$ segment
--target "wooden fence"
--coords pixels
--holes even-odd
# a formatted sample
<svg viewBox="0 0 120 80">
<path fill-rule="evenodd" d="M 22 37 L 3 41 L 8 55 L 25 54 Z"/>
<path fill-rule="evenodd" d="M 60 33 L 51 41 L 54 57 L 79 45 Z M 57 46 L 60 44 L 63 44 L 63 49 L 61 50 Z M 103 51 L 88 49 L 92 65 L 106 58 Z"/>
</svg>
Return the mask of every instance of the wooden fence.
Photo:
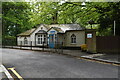
<svg viewBox="0 0 120 80">
<path fill-rule="evenodd" d="M 116 53 L 120 53 L 120 36 L 97 36 L 96 39 L 96 48 L 97 52 L 107 52 L 110 53 L 108 52 Z"/>
</svg>

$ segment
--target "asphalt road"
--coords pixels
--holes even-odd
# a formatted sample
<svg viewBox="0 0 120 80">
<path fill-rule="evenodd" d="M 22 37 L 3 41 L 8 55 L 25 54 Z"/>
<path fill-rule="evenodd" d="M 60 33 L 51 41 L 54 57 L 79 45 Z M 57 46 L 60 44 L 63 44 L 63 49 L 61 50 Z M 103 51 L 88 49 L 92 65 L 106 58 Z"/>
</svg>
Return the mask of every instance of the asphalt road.
<svg viewBox="0 0 120 80">
<path fill-rule="evenodd" d="M 77 59 L 70 57 L 62 55 L 46 52 L 39 52 L 27 50 L 8 49 L 7 49 L 2 49 L 2 61 L 5 66 L 5 67 L 9 68 L 11 67 L 15 67 L 15 70 L 24 78 L 118 78 L 118 67 L 116 66 L 94 62 L 78 59 Z"/>
</svg>

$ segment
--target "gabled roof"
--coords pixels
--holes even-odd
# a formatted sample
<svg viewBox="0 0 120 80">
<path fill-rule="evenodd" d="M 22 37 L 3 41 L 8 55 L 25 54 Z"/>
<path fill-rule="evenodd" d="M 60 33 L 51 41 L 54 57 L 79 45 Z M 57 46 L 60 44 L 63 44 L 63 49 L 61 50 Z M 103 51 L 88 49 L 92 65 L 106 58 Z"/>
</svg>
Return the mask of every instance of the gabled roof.
<svg viewBox="0 0 120 80">
<path fill-rule="evenodd" d="M 83 30 L 85 28 L 83 28 L 78 24 L 51 24 L 53 25 L 48 25 L 50 28 L 53 27 L 61 28 L 62 31 L 66 32 L 66 30 Z"/>
<path fill-rule="evenodd" d="M 53 27 L 54 29 L 60 33 L 65 33 L 66 31 L 73 30 L 82 30 L 86 29 L 82 27 L 78 24 L 53 24 L 49 25 L 45 24 L 40 24 L 36 26 L 38 27 L 37 28 L 33 28 L 29 30 L 28 30 L 25 32 L 19 34 L 16 36 L 29 36 L 42 25 L 48 29 L 46 30 L 48 30 Z"/>
<path fill-rule="evenodd" d="M 47 32 L 43 30 L 40 30 L 36 33 L 47 33 Z"/>
<path fill-rule="evenodd" d="M 42 26 L 44 26 L 47 30 L 51 28 L 46 24 L 38 24 L 36 27 L 36 29 Z"/>
<path fill-rule="evenodd" d="M 54 29 L 59 33 L 64 33 L 64 32 L 61 28 L 55 27 L 52 28 Z"/>
<path fill-rule="evenodd" d="M 36 29 L 37 28 L 33 28 L 31 29 L 26 31 L 17 35 L 18 36 L 30 36 Z"/>
<path fill-rule="evenodd" d="M 51 27 L 48 31 L 52 29 L 52 28 L 58 32 L 56 33 L 64 33 L 64 32 L 61 28 L 55 27 Z"/>
</svg>

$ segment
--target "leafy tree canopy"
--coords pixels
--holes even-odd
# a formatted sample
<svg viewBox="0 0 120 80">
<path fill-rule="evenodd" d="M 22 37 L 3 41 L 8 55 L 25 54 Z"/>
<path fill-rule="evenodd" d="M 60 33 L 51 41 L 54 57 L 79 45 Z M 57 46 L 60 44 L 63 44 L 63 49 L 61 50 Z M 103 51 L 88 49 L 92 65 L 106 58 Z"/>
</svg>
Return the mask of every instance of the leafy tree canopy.
<svg viewBox="0 0 120 80">
<path fill-rule="evenodd" d="M 90 24 L 88 24 L 88 21 L 93 20 L 95 24 L 92 24 L 93 28 L 97 29 L 97 34 L 102 36 L 109 35 L 113 35 L 113 23 L 115 20 L 116 24 L 116 35 L 120 35 L 120 2 L 106 2 L 102 3 L 98 2 L 86 2 L 86 6 L 81 6 L 82 3 L 80 2 L 68 2 L 61 4 L 58 2 L 3 2 L 2 7 L 3 5 L 3 11 L 2 9 L 3 17 L 3 24 L 4 30 L 5 35 L 11 35 L 15 36 L 19 33 L 20 33 L 37 25 L 38 24 L 58 24 L 62 24 L 75 23 L 79 24 L 83 27 L 89 28 L 90 26 Z"/>
</svg>

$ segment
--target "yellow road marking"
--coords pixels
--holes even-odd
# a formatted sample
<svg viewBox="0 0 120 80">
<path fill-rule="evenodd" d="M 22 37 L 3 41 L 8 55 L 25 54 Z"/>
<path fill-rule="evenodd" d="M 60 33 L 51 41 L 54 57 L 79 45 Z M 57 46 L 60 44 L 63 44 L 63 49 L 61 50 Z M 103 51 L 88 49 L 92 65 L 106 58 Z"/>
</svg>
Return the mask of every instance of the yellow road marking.
<svg viewBox="0 0 120 80">
<path fill-rule="evenodd" d="M 79 59 L 83 59 L 83 60 L 95 62 L 103 64 L 110 64 L 116 66 L 120 66 L 120 64 L 110 63 L 105 62 L 101 61 L 94 60 L 82 58 L 80 57 L 76 58 Z"/>
<path fill-rule="evenodd" d="M 11 68 L 8 68 L 8 70 L 10 70 L 21 80 L 25 80 L 15 71 L 15 67 Z"/>
</svg>

